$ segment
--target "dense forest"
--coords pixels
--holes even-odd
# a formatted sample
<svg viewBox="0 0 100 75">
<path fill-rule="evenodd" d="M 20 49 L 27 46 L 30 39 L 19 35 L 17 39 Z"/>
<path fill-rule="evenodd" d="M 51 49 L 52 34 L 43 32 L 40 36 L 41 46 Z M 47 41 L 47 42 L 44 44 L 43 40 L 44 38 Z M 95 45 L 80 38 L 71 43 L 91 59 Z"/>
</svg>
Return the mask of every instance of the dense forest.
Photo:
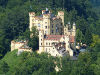
<svg viewBox="0 0 100 75">
<path fill-rule="evenodd" d="M 13 75 L 57 75 L 100 75 L 100 0 L 46 0 L 48 1 L 44 0 L 0 0 L 0 74 Z M 65 14 L 65 24 L 66 24 L 70 21 L 71 23 L 76 22 L 76 28 L 77 26 L 76 35 L 76 42 L 81 42 L 87 44 L 87 51 L 83 53 L 80 53 L 78 57 L 78 60 L 72 61 L 74 60 L 70 60 L 68 56 L 63 58 L 55 58 L 51 56 L 48 57 L 48 55 L 44 53 L 39 55 L 36 53 L 35 52 L 31 53 L 27 53 L 25 52 L 18 56 L 17 55 L 16 53 L 17 51 L 10 52 L 10 46 L 11 40 L 18 39 L 29 39 L 29 45 L 32 46 L 34 52 L 37 48 L 37 44 L 38 40 L 37 34 L 30 39 L 30 33 L 28 28 L 29 26 L 29 12 L 33 11 L 36 12 L 36 16 L 37 15 L 41 14 L 41 10 L 45 9 L 46 8 L 47 8 L 53 11 L 56 15 L 58 10 L 63 10 Z M 59 73 L 55 71 L 55 68 L 57 64 L 60 69 Z M 31 43 L 34 41 L 36 43 Z M 34 29 L 33 29 L 34 31 L 36 30 Z"/>
</svg>

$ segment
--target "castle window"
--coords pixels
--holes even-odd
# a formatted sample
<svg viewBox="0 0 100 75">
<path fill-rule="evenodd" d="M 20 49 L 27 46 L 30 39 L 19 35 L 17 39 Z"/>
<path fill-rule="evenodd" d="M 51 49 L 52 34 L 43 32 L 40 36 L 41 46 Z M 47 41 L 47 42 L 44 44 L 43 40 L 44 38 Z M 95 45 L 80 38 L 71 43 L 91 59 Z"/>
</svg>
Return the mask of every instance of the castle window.
<svg viewBox="0 0 100 75">
<path fill-rule="evenodd" d="M 41 40 L 42 42 L 42 39 Z"/>
<path fill-rule="evenodd" d="M 48 43 L 45 44 L 48 45 Z"/>
<path fill-rule="evenodd" d="M 44 23 L 47 24 L 47 22 Z"/>
<path fill-rule="evenodd" d="M 45 26 L 45 29 L 47 29 L 47 26 Z"/>
<path fill-rule="evenodd" d="M 42 46 L 42 43 L 41 44 Z"/>
<path fill-rule="evenodd" d="M 53 34 L 53 29 L 52 32 Z"/>
<path fill-rule="evenodd" d="M 49 45 L 50 47 L 50 42 Z"/>
</svg>

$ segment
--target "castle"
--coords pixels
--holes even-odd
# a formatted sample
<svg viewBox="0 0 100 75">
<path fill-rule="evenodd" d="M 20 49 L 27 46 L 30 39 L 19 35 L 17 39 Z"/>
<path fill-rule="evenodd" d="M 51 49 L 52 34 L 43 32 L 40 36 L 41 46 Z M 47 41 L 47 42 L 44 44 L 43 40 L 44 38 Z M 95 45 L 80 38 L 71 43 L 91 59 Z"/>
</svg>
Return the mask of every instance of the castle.
<svg viewBox="0 0 100 75">
<path fill-rule="evenodd" d="M 62 11 L 58 11 L 58 15 L 51 14 L 53 13 L 46 8 L 46 10 L 42 10 L 42 14 L 39 16 L 35 16 L 35 12 L 30 12 L 29 15 L 30 24 L 29 28 L 31 32 L 32 30 L 32 26 L 36 26 L 36 27 L 39 31 L 39 53 L 44 52 L 46 52 L 52 55 L 53 56 L 63 56 L 67 54 L 70 54 L 68 55 L 73 56 L 73 54 L 72 45 L 74 48 L 75 44 L 75 40 L 76 28 L 76 26 L 74 22 L 72 28 L 70 28 L 71 26 L 70 21 L 65 27 L 64 20 L 64 12 Z"/>
<path fill-rule="evenodd" d="M 46 8 L 46 10 L 42 10 L 42 14 L 40 16 L 36 16 L 35 13 L 36 12 L 29 12 L 29 27 L 30 31 L 32 31 L 32 27 L 35 26 L 36 26 L 37 30 L 38 28 L 39 34 L 39 49 L 38 53 L 47 52 L 47 53 L 52 55 L 53 56 L 65 56 L 66 54 L 70 54 L 68 55 L 73 56 L 74 51 L 75 47 L 75 42 L 76 26 L 74 22 L 71 29 L 71 25 L 69 21 L 69 23 L 65 25 L 64 22 L 64 12 L 62 11 L 58 11 L 58 15 L 51 14 L 53 13 L 47 9 L 49 8 Z M 11 44 L 13 44 L 12 42 Z"/>
</svg>

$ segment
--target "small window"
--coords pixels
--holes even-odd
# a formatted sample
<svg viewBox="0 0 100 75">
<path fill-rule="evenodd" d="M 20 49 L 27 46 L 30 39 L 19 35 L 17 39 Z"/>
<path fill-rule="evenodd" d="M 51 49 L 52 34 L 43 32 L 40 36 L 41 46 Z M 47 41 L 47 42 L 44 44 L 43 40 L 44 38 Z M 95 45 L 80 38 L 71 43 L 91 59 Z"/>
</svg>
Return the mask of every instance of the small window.
<svg viewBox="0 0 100 75">
<path fill-rule="evenodd" d="M 44 23 L 47 24 L 47 22 Z"/>
<path fill-rule="evenodd" d="M 45 44 L 48 45 L 48 43 Z"/>
<path fill-rule="evenodd" d="M 42 43 L 41 44 L 42 46 Z"/>
<path fill-rule="evenodd" d="M 52 32 L 53 34 L 53 29 Z"/>
<path fill-rule="evenodd" d="M 50 42 L 49 45 L 50 47 Z"/>
<path fill-rule="evenodd" d="M 45 29 L 47 29 L 47 26 L 45 26 Z"/>
<path fill-rule="evenodd" d="M 42 39 L 41 40 L 42 42 Z"/>
</svg>

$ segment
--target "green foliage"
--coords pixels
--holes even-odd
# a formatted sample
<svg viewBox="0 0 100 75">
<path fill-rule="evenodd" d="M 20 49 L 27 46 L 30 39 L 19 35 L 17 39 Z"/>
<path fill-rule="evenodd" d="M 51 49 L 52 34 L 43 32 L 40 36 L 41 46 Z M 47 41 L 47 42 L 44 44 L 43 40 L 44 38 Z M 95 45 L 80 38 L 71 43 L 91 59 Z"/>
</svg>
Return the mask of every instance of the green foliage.
<svg viewBox="0 0 100 75">
<path fill-rule="evenodd" d="M 31 36 L 29 40 L 29 41 L 28 45 L 31 47 L 32 47 L 33 51 L 37 50 L 39 47 L 39 39 L 38 34 L 39 34 L 37 29 L 35 28 L 37 27 L 33 27 L 31 33 L 30 31 Z"/>
<path fill-rule="evenodd" d="M 2 68 L 2 72 L 7 74 L 8 75 L 30 75 L 34 74 L 38 75 L 39 74 L 44 75 L 48 75 L 55 74 L 56 73 L 54 69 L 55 69 L 55 65 L 53 61 L 53 57 L 49 56 L 48 58 L 48 55 L 44 53 L 40 54 L 40 55 L 36 53 L 31 53 L 25 52 L 21 53 L 18 57 L 17 54 L 17 50 L 15 50 L 15 51 L 7 53 L 5 57 L 0 61 L 3 62 L 2 64 L 0 64 L 0 68 Z M 9 67 L 7 65 L 8 63 Z M 7 63 L 3 63 L 5 62 Z"/>
<path fill-rule="evenodd" d="M 100 3 L 99 0 L 55 0 L 47 0 L 49 1 L 43 0 L 0 0 L 0 57 L 1 61 L 0 62 L 0 74 L 15 75 L 59 75 L 99 75 L 100 73 L 99 69 L 100 65 L 99 63 L 100 59 L 99 53 L 100 51 L 100 36 L 99 38 L 100 32 L 100 5 L 99 7 Z M 28 39 L 29 41 L 29 46 L 33 48 L 34 52 L 37 48 L 38 50 L 38 38 L 37 34 L 39 33 L 37 31 L 34 27 L 33 30 L 31 33 L 33 35 L 30 39 L 30 32 L 28 28 L 29 26 L 29 21 L 28 12 L 32 11 L 36 12 L 36 15 L 40 15 L 42 9 L 45 9 L 46 7 L 52 10 L 54 12 L 52 13 L 57 13 L 57 10 L 62 10 L 64 7 L 65 17 L 65 24 L 69 22 L 69 21 L 74 22 L 76 22 L 77 31 L 76 40 L 78 42 L 82 41 L 84 43 L 91 46 L 89 49 L 90 53 L 84 53 L 79 55 L 79 59 L 75 61 L 69 60 L 71 59 L 65 58 L 60 59 L 58 58 L 48 57 L 48 55 L 43 53 L 44 54 L 39 55 L 35 53 L 23 53 L 19 56 L 18 57 L 16 53 L 17 51 L 16 50 L 12 52 L 7 52 L 10 51 L 10 41 L 17 38 L 24 39 Z M 57 74 L 54 69 L 55 67 L 54 61 L 57 61 L 57 65 L 62 69 Z M 91 1 L 93 3 L 93 6 L 92 7 Z M 59 62 L 62 62 L 62 66 L 61 68 L 61 63 Z M 6 54 L 6 56 L 4 56 L 4 55 Z M 1 59 L 3 57 L 5 58 Z M 94 6 L 95 6 L 95 8 L 93 7 Z M 93 38 L 92 36 L 93 34 Z"/>
<path fill-rule="evenodd" d="M 92 33 L 99 34 L 99 15 L 95 14 L 98 13 L 93 11 L 91 2 L 88 0 L 76 0 L 78 1 L 72 0 L 47 0 L 49 1 L 41 0 L 42 1 L 38 0 L 13 0 L 15 1 L 11 0 L 1 0 L 0 3 L 0 34 L 4 34 L 5 43 L 9 45 L 1 45 L 0 44 L 1 50 L 0 55 L 4 56 L 6 52 L 10 50 L 10 46 L 9 42 L 14 39 L 19 37 L 19 35 L 21 39 L 26 37 L 23 37 L 23 33 L 28 29 L 29 21 L 28 12 L 32 11 L 36 12 L 36 15 L 39 15 L 41 12 L 41 10 L 46 8 L 46 7 L 50 9 L 55 13 L 58 11 L 56 10 L 62 10 L 64 7 L 65 17 L 65 24 L 69 22 L 67 21 L 76 22 L 77 26 L 77 27 L 82 33 L 84 37 L 85 42 L 83 42 L 89 44 L 92 42 L 90 41 L 85 40 L 85 36 L 86 38 L 87 40 L 87 37 L 84 35 L 87 35 L 86 31 L 88 32 L 87 28 L 92 28 Z M 36 38 L 31 40 L 32 41 L 37 40 L 37 36 Z M 29 38 L 29 36 L 28 34 L 26 38 Z M 0 42 L 1 42 L 4 40 L 2 39 Z M 33 49 L 38 49 L 34 47 Z M 3 49 L 6 48 L 7 48 L 7 50 Z M 91 38 L 91 37 L 89 38 L 90 40 Z"/>
<path fill-rule="evenodd" d="M 86 44 L 89 45 L 92 43 L 92 34 L 90 29 L 88 28 L 86 29 L 85 38 Z"/>
<path fill-rule="evenodd" d="M 0 61 L 0 74 L 5 74 L 9 71 L 9 67 L 7 63 L 4 61 Z"/>
<path fill-rule="evenodd" d="M 76 31 L 76 41 L 80 43 L 83 41 L 84 41 L 84 37 L 82 33 L 78 28 Z"/>
<path fill-rule="evenodd" d="M 99 64 L 100 58 L 100 52 L 97 56 L 97 60 L 95 62 L 92 58 L 92 56 L 90 52 L 80 53 L 78 57 L 78 60 L 71 60 L 70 57 L 57 58 L 57 57 L 55 58 L 45 53 L 40 54 L 34 53 L 36 52 L 32 53 L 25 52 L 21 53 L 18 57 L 17 54 L 17 50 L 15 50 L 11 52 L 8 52 L 4 58 L 0 61 L 0 69 L 1 67 L 0 72 L 1 74 L 14 75 L 40 75 L 38 74 L 45 75 L 99 75 L 99 70 L 100 62 Z M 56 73 L 55 68 L 57 65 L 59 69 L 59 72 L 57 72 Z"/>
</svg>

